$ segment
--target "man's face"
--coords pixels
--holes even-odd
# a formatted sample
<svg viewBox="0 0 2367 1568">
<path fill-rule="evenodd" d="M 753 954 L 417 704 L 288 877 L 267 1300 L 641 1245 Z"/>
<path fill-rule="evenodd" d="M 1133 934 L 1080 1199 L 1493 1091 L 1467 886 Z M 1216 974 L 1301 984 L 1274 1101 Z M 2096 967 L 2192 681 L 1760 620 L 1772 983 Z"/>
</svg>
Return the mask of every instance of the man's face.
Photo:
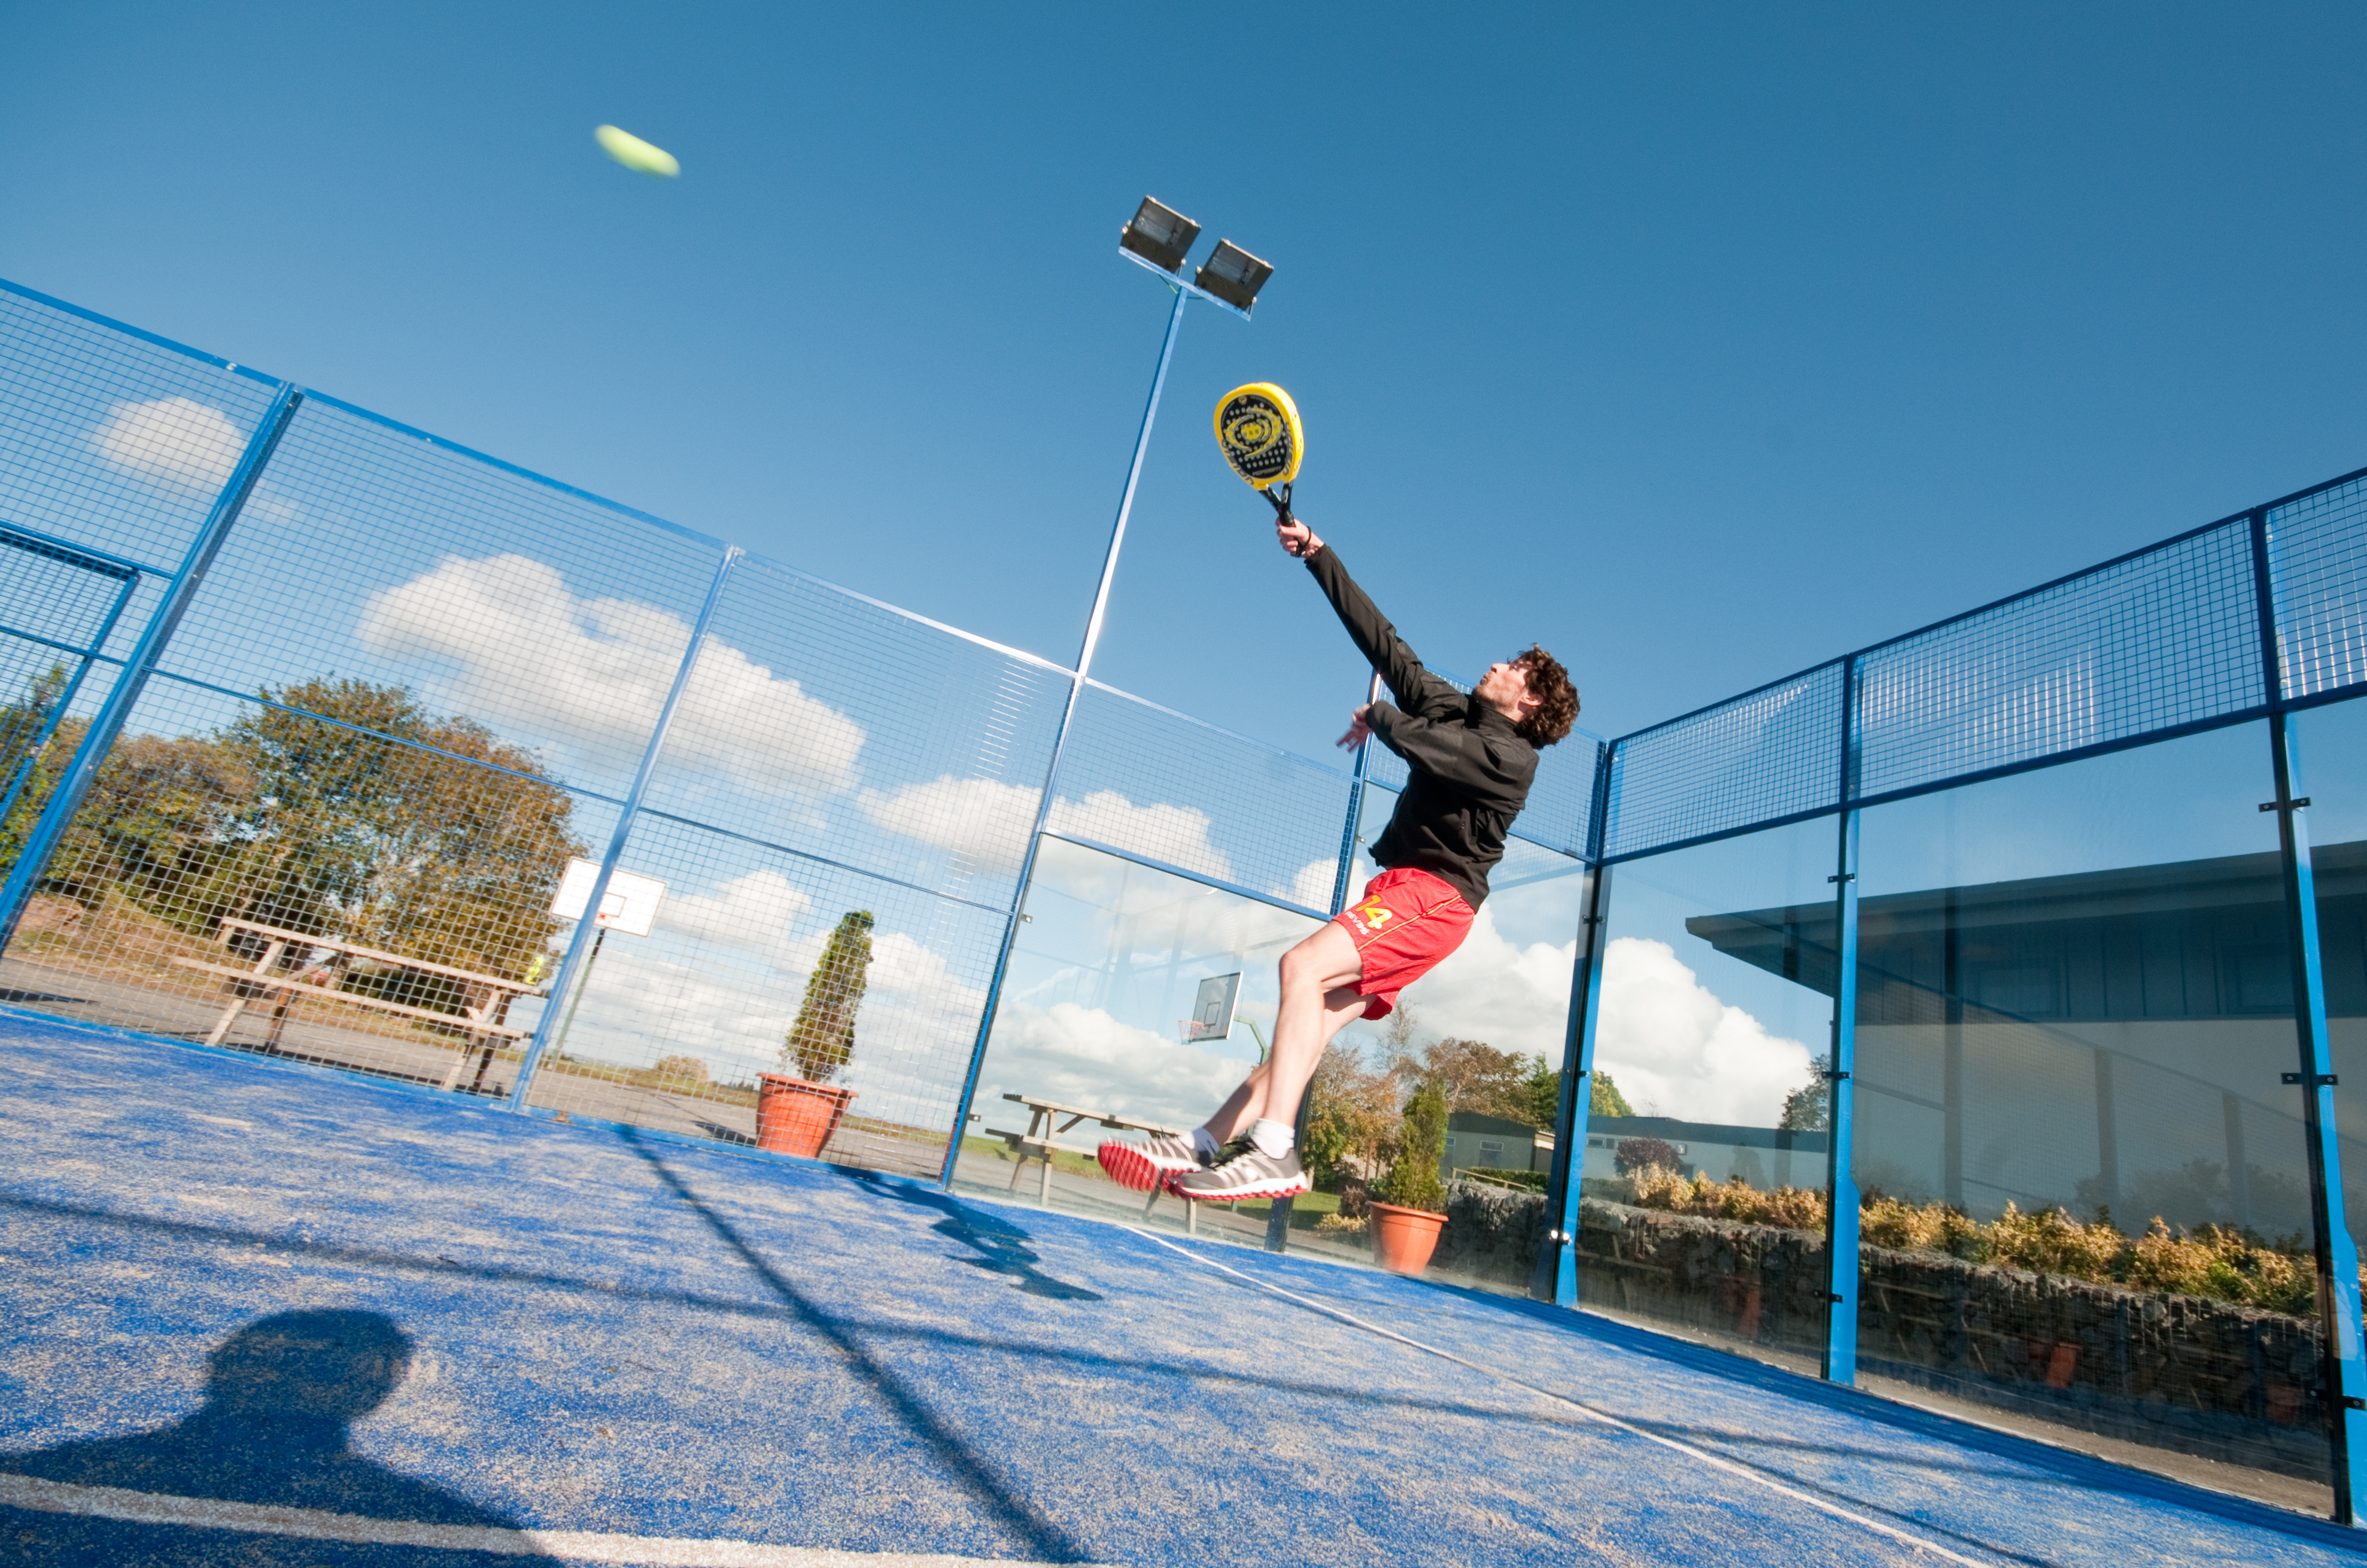
<svg viewBox="0 0 2367 1568">
<path fill-rule="evenodd" d="M 1535 700 L 1528 686 L 1526 661 L 1516 661 L 1493 664 L 1474 691 L 1483 701 L 1501 711 L 1512 711 L 1521 707 L 1524 699 Z"/>
</svg>

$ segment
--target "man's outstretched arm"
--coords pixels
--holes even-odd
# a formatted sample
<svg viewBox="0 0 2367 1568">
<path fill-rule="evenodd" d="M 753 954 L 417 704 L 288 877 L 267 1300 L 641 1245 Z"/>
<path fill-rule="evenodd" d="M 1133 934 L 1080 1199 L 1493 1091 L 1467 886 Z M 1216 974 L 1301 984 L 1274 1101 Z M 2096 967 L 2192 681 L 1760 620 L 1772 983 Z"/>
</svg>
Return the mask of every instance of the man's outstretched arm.
<svg viewBox="0 0 2367 1568">
<path fill-rule="evenodd" d="M 1449 683 L 1428 672 L 1413 651 L 1341 564 L 1336 554 L 1301 521 L 1277 522 L 1277 537 L 1285 551 L 1304 561 L 1331 601 L 1344 628 L 1406 712 L 1426 717 L 1444 717 L 1462 712 L 1467 699 Z"/>
</svg>

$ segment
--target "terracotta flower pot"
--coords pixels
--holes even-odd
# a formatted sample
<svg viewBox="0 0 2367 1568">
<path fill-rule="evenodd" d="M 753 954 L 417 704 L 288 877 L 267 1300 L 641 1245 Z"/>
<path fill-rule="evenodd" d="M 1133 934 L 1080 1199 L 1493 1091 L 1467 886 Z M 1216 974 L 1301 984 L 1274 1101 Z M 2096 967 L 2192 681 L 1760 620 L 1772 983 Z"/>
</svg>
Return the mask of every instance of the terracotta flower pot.
<svg viewBox="0 0 2367 1568">
<path fill-rule="evenodd" d="M 761 1074 L 756 1141 L 760 1149 L 810 1158 L 818 1157 L 839 1124 L 856 1091 L 775 1074 Z"/>
<path fill-rule="evenodd" d="M 1418 1275 L 1427 1267 L 1447 1216 L 1373 1200 L 1369 1202 L 1370 1230 L 1376 1260 L 1386 1270 L 1403 1275 Z"/>
</svg>

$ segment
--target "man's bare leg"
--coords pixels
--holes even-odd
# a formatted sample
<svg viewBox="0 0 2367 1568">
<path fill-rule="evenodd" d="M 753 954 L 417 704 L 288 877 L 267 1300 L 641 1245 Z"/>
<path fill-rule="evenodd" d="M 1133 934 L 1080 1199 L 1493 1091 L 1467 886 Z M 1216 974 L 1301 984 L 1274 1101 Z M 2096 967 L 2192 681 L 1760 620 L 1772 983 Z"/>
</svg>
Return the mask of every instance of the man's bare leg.
<svg viewBox="0 0 2367 1568">
<path fill-rule="evenodd" d="M 1362 962 L 1346 931 L 1330 923 L 1285 954 L 1280 963 L 1281 998 L 1269 1059 L 1252 1070 L 1200 1130 L 1218 1148 L 1249 1132 L 1259 1119 L 1271 1118 L 1286 1132 L 1294 1128 L 1302 1096 L 1325 1048 L 1342 1027 L 1363 1013 L 1368 1001 L 1355 990 Z M 1180 1172 L 1186 1172 L 1195 1148 L 1203 1163 L 1213 1157 L 1209 1143 L 1199 1142 L 1197 1134 L 1190 1141 L 1156 1138 L 1141 1142 L 1106 1139 L 1097 1153 L 1104 1168 L 1123 1185 L 1145 1190 Z"/>
<path fill-rule="evenodd" d="M 1331 923 L 1287 951 L 1280 961 L 1281 997 L 1270 1058 L 1250 1110 L 1251 1119 L 1268 1119 L 1288 1125 L 1295 1123 L 1304 1094 L 1324 1050 L 1342 1027 L 1363 1013 L 1368 1001 L 1355 990 L 1363 961 L 1345 928 L 1335 923 Z"/>
</svg>

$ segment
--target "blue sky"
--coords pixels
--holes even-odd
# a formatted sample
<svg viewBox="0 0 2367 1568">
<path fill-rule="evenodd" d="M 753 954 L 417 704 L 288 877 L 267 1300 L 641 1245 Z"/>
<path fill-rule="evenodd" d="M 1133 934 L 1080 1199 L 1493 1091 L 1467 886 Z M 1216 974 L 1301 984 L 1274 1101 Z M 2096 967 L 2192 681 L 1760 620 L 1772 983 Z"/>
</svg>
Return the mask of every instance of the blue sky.
<svg viewBox="0 0 2367 1568">
<path fill-rule="evenodd" d="M 1592 726 L 1616 733 L 2364 461 L 2355 61 L 2367 18 L 2338 6 L 1495 8 L 1284 6 L 1251 38 L 1172 7 L 130 6 L 28 7 L 0 60 L 0 275 L 313 386 L 999 640 L 1061 660 L 1073 654 L 1165 312 L 1157 282 L 1112 254 L 1116 227 L 1149 190 L 1277 264 L 1256 322 L 1189 316 L 1097 673 L 1131 691 L 1301 751 L 1322 753 L 1360 683 L 1337 630 L 1211 449 L 1206 413 L 1227 386 L 1270 377 L 1297 393 L 1311 426 L 1301 505 L 1434 663 L 1470 670 L 1534 636 L 1579 670 Z M 590 130 L 617 122 L 680 156 L 680 181 L 656 185 L 606 162 Z"/>
</svg>

